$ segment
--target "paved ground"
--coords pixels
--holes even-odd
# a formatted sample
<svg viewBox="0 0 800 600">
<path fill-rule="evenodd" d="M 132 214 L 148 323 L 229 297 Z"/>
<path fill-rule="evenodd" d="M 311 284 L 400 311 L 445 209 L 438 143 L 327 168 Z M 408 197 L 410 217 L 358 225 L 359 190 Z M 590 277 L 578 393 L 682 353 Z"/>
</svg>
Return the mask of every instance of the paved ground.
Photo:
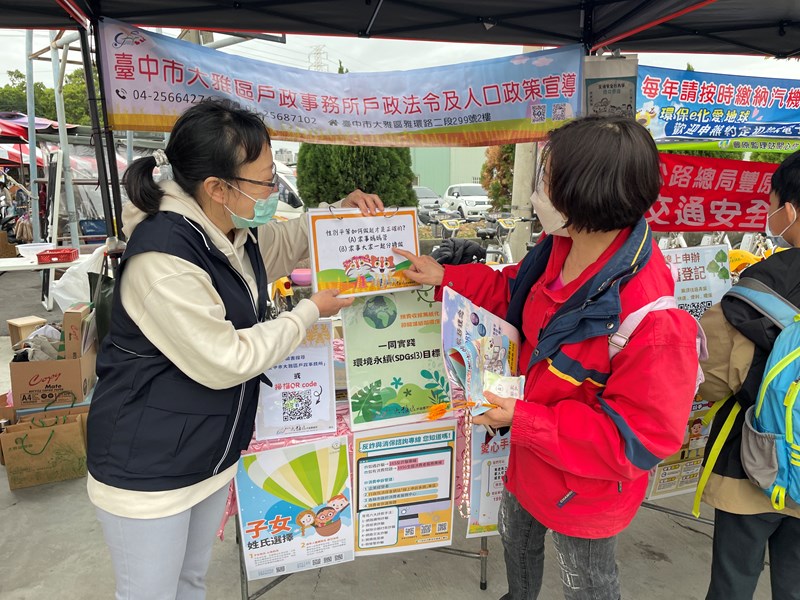
<svg viewBox="0 0 800 600">
<path fill-rule="evenodd" d="M 0 467 L 0 600 L 106 600 L 113 597 L 113 576 L 109 559 L 93 509 L 87 499 L 84 480 L 80 479 L 10 492 L 5 481 L 4 467 Z M 293 598 L 299 600 L 369 600 L 377 599 L 452 600 L 495 600 L 506 592 L 502 550 L 497 536 L 489 540 L 489 590 L 480 591 L 478 561 L 430 551 L 420 551 L 358 559 L 345 565 L 293 575 L 263 598 Z M 712 528 L 704 524 L 642 508 L 631 526 L 620 537 L 618 556 L 622 579 L 623 597 L 627 600 L 691 600 L 704 598 L 709 571 Z M 228 524 L 224 542 L 216 542 L 208 580 L 208 600 L 234 600 L 240 597 L 238 553 L 232 521 Z M 39 313 L 56 320 L 61 314 L 39 312 L 37 275 L 30 273 L 7 274 L 0 278 L 0 331 L 5 335 L 5 319 Z M 542 599 L 562 598 L 558 570 L 549 547 Z M 8 337 L 0 337 L 0 390 L 8 389 L 8 363 L 11 354 Z M 662 501 L 658 504 L 688 513 L 691 501 L 688 495 Z M 477 540 L 463 540 L 464 526 L 462 521 L 455 534 L 457 547 L 475 551 L 480 547 Z M 767 568 L 756 595 L 756 600 L 770 599 Z M 267 581 L 253 583 L 251 594 Z M 712 513 L 706 508 L 702 516 L 710 518 Z"/>
</svg>

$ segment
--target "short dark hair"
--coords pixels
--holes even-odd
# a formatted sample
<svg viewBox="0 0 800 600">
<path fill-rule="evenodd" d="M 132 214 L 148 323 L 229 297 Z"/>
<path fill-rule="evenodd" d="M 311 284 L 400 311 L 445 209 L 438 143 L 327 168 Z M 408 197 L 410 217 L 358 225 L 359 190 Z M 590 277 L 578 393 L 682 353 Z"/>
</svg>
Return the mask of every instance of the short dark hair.
<svg viewBox="0 0 800 600">
<path fill-rule="evenodd" d="M 208 177 L 218 177 L 222 179 L 232 179 L 239 175 L 238 170 L 245 164 L 255 161 L 260 156 L 265 144 L 270 145 L 270 137 L 265 125 L 258 115 L 229 100 L 210 98 L 202 101 L 186 110 L 175 123 L 165 151 L 173 172 L 174 180 L 188 193 L 194 196 L 199 185 Z M 163 192 L 153 179 L 153 171 L 156 165 L 154 157 L 150 156 L 135 160 L 127 169 L 124 182 L 127 194 L 132 203 L 145 213 L 152 214 L 158 212 Z"/>
<path fill-rule="evenodd" d="M 800 207 L 800 149 L 784 159 L 772 176 L 771 183 L 771 187 L 778 197 L 779 202 L 779 206 L 783 206 L 786 202 L 790 202 L 794 205 Z"/>
<path fill-rule="evenodd" d="M 656 201 L 661 185 L 661 179 L 658 152 L 654 141 L 646 129 L 631 118 L 615 116 L 587 116 L 578 118 L 551 132 L 542 157 L 542 164 L 548 167 L 549 195 L 555 208 L 567 217 L 567 224 L 580 231 L 595 232 L 611 231 L 635 225 Z"/>
</svg>

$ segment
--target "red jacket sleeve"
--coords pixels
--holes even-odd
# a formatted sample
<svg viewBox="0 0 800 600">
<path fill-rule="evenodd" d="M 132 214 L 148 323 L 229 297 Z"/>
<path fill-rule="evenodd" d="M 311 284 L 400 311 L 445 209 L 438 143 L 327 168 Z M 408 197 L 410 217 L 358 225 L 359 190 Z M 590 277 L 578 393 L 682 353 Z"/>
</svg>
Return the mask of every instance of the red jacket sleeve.
<svg viewBox="0 0 800 600">
<path fill-rule="evenodd" d="M 530 448 L 547 462 L 562 470 L 582 477 L 611 480 L 632 480 L 678 450 L 682 444 L 695 391 L 698 360 L 695 339 L 697 325 L 692 317 L 682 311 L 668 310 L 651 313 L 644 319 L 626 347 L 613 359 L 610 378 L 593 403 L 567 398 L 550 405 L 534 402 L 517 402 L 512 427 L 512 442 Z M 543 373 L 540 381 L 556 375 Z"/>
<path fill-rule="evenodd" d="M 497 270 L 482 264 L 469 264 L 465 265 L 445 265 L 443 284 L 436 289 L 435 299 L 440 302 L 442 298 L 442 287 L 447 286 L 464 296 L 477 305 L 500 317 L 505 318 L 510 297 L 510 280 L 514 278 L 518 270 L 518 265 L 510 265 L 501 270 Z"/>
</svg>

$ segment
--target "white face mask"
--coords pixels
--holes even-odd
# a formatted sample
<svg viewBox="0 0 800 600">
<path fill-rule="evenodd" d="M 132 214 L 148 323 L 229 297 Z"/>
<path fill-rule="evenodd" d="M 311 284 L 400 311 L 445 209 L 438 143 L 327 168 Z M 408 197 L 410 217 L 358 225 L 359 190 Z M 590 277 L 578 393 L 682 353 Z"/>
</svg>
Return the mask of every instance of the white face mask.
<svg viewBox="0 0 800 600">
<path fill-rule="evenodd" d="M 796 223 L 797 219 L 797 213 L 795 210 L 795 216 L 791 223 L 784 228 L 780 233 L 776 234 L 773 233 L 769 224 L 769 219 L 774 215 L 786 208 L 789 202 L 785 203 L 779 208 L 771 213 L 768 214 L 767 219 L 765 231 L 766 236 L 772 238 L 777 238 L 781 240 L 785 243 L 785 241 L 782 237 L 784 233 Z"/>
<path fill-rule="evenodd" d="M 566 227 L 567 218 L 554 207 L 542 184 L 540 182 L 530 199 L 534 211 L 542 225 L 546 234 L 556 236 L 569 237 Z"/>
</svg>

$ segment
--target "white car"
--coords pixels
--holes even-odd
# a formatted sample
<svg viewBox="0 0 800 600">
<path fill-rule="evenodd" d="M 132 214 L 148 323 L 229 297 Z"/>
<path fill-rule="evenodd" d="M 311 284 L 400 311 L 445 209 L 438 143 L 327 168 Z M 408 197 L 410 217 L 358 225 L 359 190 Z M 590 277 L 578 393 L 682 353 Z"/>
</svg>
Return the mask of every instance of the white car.
<svg viewBox="0 0 800 600">
<path fill-rule="evenodd" d="M 273 193 L 279 196 L 279 202 L 276 214 L 279 218 L 290 219 L 300 217 L 305 211 L 305 207 L 301 197 L 297 189 L 297 180 L 292 169 L 279 161 L 275 161 L 278 184 L 277 190 Z"/>
<path fill-rule="evenodd" d="M 486 191 L 478 184 L 465 183 L 452 185 L 448 188 L 443 199 L 443 207 L 445 210 L 458 211 L 464 219 L 472 216 L 483 217 L 491 208 L 491 202 Z"/>
</svg>

